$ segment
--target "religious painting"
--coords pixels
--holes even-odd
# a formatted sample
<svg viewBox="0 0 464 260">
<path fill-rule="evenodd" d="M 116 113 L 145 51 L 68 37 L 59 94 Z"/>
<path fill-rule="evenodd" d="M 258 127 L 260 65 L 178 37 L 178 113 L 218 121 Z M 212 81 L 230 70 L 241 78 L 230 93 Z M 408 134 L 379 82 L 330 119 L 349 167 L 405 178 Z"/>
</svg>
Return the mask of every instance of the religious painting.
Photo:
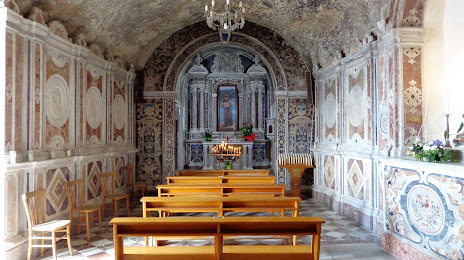
<svg viewBox="0 0 464 260">
<path fill-rule="evenodd" d="M 238 131 L 238 114 L 237 93 L 237 88 L 234 86 L 219 86 L 218 89 L 218 131 Z"/>
</svg>

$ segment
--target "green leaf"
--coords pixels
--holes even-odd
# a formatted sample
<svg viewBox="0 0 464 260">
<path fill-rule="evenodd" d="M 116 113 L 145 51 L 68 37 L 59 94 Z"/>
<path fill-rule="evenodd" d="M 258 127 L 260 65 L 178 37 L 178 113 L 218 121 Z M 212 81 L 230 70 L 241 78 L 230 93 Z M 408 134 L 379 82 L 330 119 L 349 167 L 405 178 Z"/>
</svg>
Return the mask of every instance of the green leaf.
<svg viewBox="0 0 464 260">
<path fill-rule="evenodd" d="M 447 139 L 449 138 L 449 132 L 450 131 L 446 130 L 444 132 L 444 138 Z"/>
<path fill-rule="evenodd" d="M 458 133 L 462 130 L 464 126 L 464 122 L 462 122 L 457 132 Z"/>
</svg>

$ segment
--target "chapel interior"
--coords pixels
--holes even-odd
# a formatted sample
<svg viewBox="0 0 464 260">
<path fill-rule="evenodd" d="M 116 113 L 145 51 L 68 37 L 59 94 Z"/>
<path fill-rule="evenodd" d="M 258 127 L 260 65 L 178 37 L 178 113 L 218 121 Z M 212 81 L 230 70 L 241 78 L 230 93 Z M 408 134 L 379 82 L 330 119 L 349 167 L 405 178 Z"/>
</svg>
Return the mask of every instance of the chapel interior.
<svg viewBox="0 0 464 260">
<path fill-rule="evenodd" d="M 236 146 L 240 157 L 231 157 L 230 169 L 241 171 L 268 171 L 275 185 L 283 185 L 288 196 L 302 196 L 302 213 L 320 206 L 360 226 L 377 240 L 380 248 L 392 259 L 464 259 L 464 132 L 461 128 L 464 120 L 464 90 L 462 81 L 464 53 L 464 1 L 457 0 L 242 0 L 240 8 L 237 0 L 140 0 L 136 1 L 94 0 L 0 0 L 0 111 L 5 111 L 0 117 L 0 200 L 1 259 L 27 259 L 28 222 L 21 195 L 45 189 L 45 220 L 67 219 L 69 212 L 68 182 L 83 179 L 83 203 L 102 202 L 102 174 L 114 171 L 115 190 L 124 192 L 137 186 L 134 182 L 144 183 L 144 194 L 155 197 L 167 180 L 183 170 L 216 171 L 226 169 L 229 159 L 214 154 L 223 142 Z M 214 4 L 218 11 L 226 2 L 242 11 L 244 24 L 227 31 L 226 27 L 211 28 L 205 19 Z M 451 156 L 445 160 L 414 158 L 412 149 L 422 142 L 425 150 L 443 147 Z M 307 165 L 296 179 L 286 161 L 294 158 Z M 126 217 L 130 208 L 141 214 L 140 201 L 127 195 L 127 209 L 120 211 Z M 245 134 L 243 126 L 252 126 L 252 139 Z M 322 223 L 322 249 L 328 240 Z M 114 212 L 105 210 L 106 225 Z M 106 226 L 108 238 L 112 238 L 112 229 Z M 59 246 L 66 252 L 66 242 Z M 40 257 L 39 249 L 32 256 Z M 120 169 L 130 169 L 130 175 Z"/>
</svg>

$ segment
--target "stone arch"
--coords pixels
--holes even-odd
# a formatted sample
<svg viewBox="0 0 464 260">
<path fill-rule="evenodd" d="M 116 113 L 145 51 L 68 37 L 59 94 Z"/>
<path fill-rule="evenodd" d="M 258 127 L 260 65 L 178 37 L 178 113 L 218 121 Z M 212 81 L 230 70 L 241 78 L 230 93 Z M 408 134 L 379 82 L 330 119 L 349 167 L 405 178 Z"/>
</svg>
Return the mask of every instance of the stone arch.
<svg viewBox="0 0 464 260">
<path fill-rule="evenodd" d="M 273 79 L 273 83 L 277 90 L 287 90 L 288 88 L 286 75 L 282 65 L 279 61 L 274 53 L 261 42 L 255 38 L 241 33 L 234 33 L 229 46 L 234 46 L 245 49 L 257 55 L 269 69 Z M 171 63 L 168 69 L 167 69 L 163 84 L 163 91 L 175 91 L 175 87 L 177 82 L 177 76 L 185 65 L 191 58 L 202 50 L 222 44 L 219 39 L 216 33 L 212 33 L 196 39 L 185 46 L 176 56 Z M 264 57 L 263 53 L 268 55 Z"/>
</svg>

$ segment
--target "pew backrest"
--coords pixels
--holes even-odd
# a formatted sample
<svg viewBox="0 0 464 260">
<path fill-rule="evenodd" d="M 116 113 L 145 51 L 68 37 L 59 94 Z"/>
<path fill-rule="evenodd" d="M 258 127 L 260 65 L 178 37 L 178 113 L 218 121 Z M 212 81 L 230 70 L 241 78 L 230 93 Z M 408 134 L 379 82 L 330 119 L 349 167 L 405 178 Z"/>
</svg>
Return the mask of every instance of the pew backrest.
<svg viewBox="0 0 464 260">
<path fill-rule="evenodd" d="M 110 221 L 113 228 L 115 259 L 151 259 L 157 256 L 170 260 L 179 259 L 216 259 L 220 260 L 237 259 L 263 259 L 270 260 L 284 259 L 290 255 L 292 260 L 307 259 L 319 259 L 321 226 L 326 221 L 319 217 L 296 217 L 292 218 L 270 217 L 233 217 L 221 218 L 199 217 L 157 218 L 139 218 L 130 217 L 126 218 L 115 218 Z M 125 236 L 171 236 L 175 237 L 181 235 L 196 236 L 201 237 L 214 236 L 214 246 L 206 246 L 199 248 L 192 248 L 188 246 L 167 248 L 165 247 L 154 247 L 136 248 L 123 246 L 123 240 Z M 239 245 L 225 246 L 223 242 L 224 236 L 233 235 L 259 236 L 264 235 L 312 235 L 312 245 L 287 245 L 243 246 Z"/>
</svg>

